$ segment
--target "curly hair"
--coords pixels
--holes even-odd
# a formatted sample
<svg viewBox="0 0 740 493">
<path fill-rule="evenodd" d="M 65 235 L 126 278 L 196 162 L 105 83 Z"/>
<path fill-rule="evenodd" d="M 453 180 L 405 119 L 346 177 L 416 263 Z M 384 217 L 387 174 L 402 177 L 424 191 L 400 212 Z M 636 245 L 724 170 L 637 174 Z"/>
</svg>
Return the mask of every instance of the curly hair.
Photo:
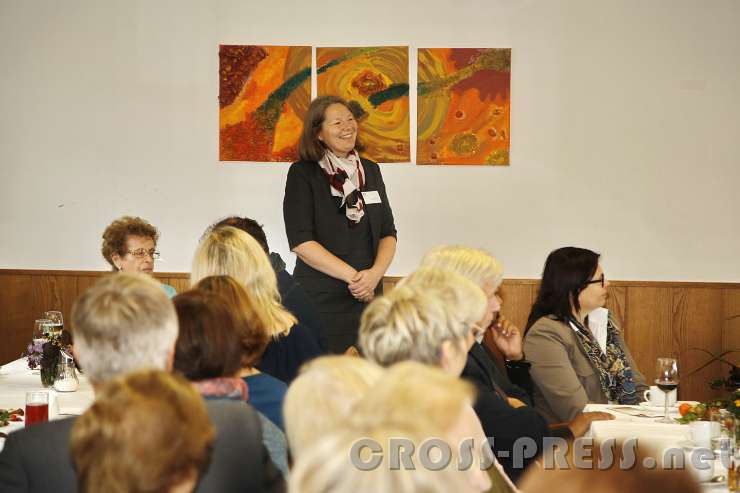
<svg viewBox="0 0 740 493">
<path fill-rule="evenodd" d="M 139 217 L 127 216 L 123 216 L 113 221 L 105 230 L 102 236 L 103 240 L 101 252 L 106 261 L 111 265 L 113 271 L 117 270 L 112 258 L 113 253 L 123 257 L 127 253 L 126 248 L 126 244 L 128 236 L 138 236 L 151 238 L 156 246 L 159 236 L 158 229 L 145 220 Z"/>
</svg>

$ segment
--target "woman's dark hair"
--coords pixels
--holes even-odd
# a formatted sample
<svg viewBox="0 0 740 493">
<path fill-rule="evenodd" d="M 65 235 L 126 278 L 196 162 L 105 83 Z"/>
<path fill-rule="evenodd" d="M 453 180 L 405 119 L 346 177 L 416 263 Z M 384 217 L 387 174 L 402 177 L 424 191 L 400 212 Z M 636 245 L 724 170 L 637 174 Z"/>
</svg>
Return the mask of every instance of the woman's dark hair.
<svg viewBox="0 0 740 493">
<path fill-rule="evenodd" d="M 179 324 L 179 333 L 176 344 L 174 363 L 174 369 L 184 375 L 188 380 L 193 381 L 222 377 L 233 377 L 241 367 L 241 348 L 236 320 L 231 311 L 228 302 L 219 294 L 195 289 L 178 295 L 173 298 Z"/>
<path fill-rule="evenodd" d="M 548 255 L 544 268 L 539 292 L 530 312 L 525 332 L 541 317 L 551 315 L 562 321 L 567 321 L 573 317 L 573 312 L 581 310 L 578 298 L 580 293 L 587 285 L 597 270 L 600 255 L 590 250 L 576 247 L 564 247 L 553 251 Z"/>
<path fill-rule="evenodd" d="M 215 293 L 223 299 L 234 318 L 234 329 L 238 337 L 239 345 L 241 349 L 241 367 L 252 367 L 257 365 L 270 341 L 270 332 L 264 325 L 263 319 L 258 314 L 254 307 L 253 299 L 244 287 L 231 276 L 220 275 L 207 277 L 198 282 L 196 289 L 204 292 Z"/>
<path fill-rule="evenodd" d="M 326 148 L 323 143 L 319 140 L 318 136 L 325 118 L 326 109 L 333 104 L 340 104 L 346 107 L 353 115 L 357 120 L 361 117 L 360 113 L 362 110 L 357 103 L 347 101 L 337 96 L 319 96 L 310 103 L 304 122 L 299 145 L 299 154 L 301 159 L 305 161 L 318 161 L 322 159 L 325 153 Z M 358 134 L 355 144 L 355 149 L 359 151 L 365 148 L 361 145 Z"/>
<path fill-rule="evenodd" d="M 247 233 L 257 241 L 269 257 L 270 252 L 263 226 L 259 224 L 256 220 L 247 217 L 235 216 L 230 216 L 223 219 L 210 226 L 204 235 L 205 236 L 211 231 L 219 227 L 228 226 L 234 227 Z"/>
</svg>

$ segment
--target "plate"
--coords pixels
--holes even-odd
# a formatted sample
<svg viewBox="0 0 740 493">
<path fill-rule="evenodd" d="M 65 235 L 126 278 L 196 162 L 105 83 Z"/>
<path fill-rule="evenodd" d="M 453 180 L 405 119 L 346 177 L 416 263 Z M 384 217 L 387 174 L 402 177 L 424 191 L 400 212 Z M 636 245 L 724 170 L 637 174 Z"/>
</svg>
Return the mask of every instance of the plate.
<svg viewBox="0 0 740 493">
<path fill-rule="evenodd" d="M 641 408 L 652 411 L 664 411 L 664 405 L 656 406 L 653 405 L 649 402 L 642 402 L 638 404 Z M 677 406 L 674 404 L 673 406 L 669 405 L 668 407 L 669 413 L 678 413 Z"/>
</svg>

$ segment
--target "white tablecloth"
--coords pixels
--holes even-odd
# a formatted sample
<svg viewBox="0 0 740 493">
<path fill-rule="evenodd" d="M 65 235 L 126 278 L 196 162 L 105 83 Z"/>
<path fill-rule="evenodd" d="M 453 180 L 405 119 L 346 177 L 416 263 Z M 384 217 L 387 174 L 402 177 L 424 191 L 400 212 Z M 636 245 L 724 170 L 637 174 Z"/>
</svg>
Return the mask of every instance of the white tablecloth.
<svg viewBox="0 0 740 493">
<path fill-rule="evenodd" d="M 27 368 L 27 361 L 23 358 L 7 364 L 0 368 L 0 408 L 6 409 L 25 408 L 25 392 L 36 390 L 44 390 L 38 370 L 34 371 Z M 78 374 L 80 385 L 78 390 L 74 392 L 58 392 L 52 389 L 48 389 L 50 393 L 50 405 L 49 409 L 50 419 L 59 419 L 74 415 L 82 414 L 94 400 L 93 389 L 83 374 Z M 9 433 L 24 426 L 24 422 L 12 422 L 7 426 L 0 429 L 4 433 Z M 0 438 L 0 451 L 4 443 L 4 439 Z"/>
<path fill-rule="evenodd" d="M 653 448 L 655 452 L 662 455 L 667 449 L 674 449 L 683 450 L 683 446 L 691 441 L 690 429 L 688 425 L 659 423 L 660 418 L 631 416 L 627 414 L 609 409 L 617 406 L 594 404 L 588 404 L 583 411 L 598 411 L 610 413 L 616 417 L 614 421 L 597 421 L 593 422 L 587 436 L 592 437 L 597 443 L 612 438 L 620 442 L 629 438 L 636 438 L 639 445 L 645 444 Z M 718 484 L 701 484 L 703 491 L 714 493 L 722 493 L 728 491 L 726 483 Z M 727 470 L 716 460 L 712 475 L 727 475 Z M 679 417 L 674 407 L 671 417 Z M 629 406 L 635 409 L 645 410 L 639 406 Z"/>
</svg>

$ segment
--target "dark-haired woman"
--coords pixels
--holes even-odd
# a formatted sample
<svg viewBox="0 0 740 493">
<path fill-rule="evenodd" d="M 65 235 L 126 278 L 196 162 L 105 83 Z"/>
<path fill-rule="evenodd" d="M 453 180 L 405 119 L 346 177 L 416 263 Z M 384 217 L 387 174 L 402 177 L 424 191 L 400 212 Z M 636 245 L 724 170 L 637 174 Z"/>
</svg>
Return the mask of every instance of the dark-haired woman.
<svg viewBox="0 0 740 493">
<path fill-rule="evenodd" d="M 534 384 L 534 399 L 536 408 L 551 423 L 569 421 L 582 411 L 587 403 L 606 403 L 635 404 L 642 401 L 643 391 L 647 389 L 643 375 L 639 372 L 616 323 L 602 308 L 606 302 L 608 282 L 599 263 L 599 254 L 589 250 L 575 247 L 565 247 L 551 252 L 546 261 L 539 293 L 530 313 L 524 339 L 524 351 L 532 365 L 530 373 Z"/>
<path fill-rule="evenodd" d="M 358 124 L 347 102 L 335 96 L 323 96 L 314 100 L 309 107 L 305 120 L 299 148 L 301 161 L 292 164 L 287 177 L 283 208 L 286 231 L 290 248 L 298 257 L 294 274 L 317 308 L 326 329 L 330 353 L 343 352 L 356 343 L 360 315 L 366 304 L 382 291 L 382 279 L 395 254 L 396 232 L 392 212 L 378 164 L 359 157 Z"/>
</svg>

